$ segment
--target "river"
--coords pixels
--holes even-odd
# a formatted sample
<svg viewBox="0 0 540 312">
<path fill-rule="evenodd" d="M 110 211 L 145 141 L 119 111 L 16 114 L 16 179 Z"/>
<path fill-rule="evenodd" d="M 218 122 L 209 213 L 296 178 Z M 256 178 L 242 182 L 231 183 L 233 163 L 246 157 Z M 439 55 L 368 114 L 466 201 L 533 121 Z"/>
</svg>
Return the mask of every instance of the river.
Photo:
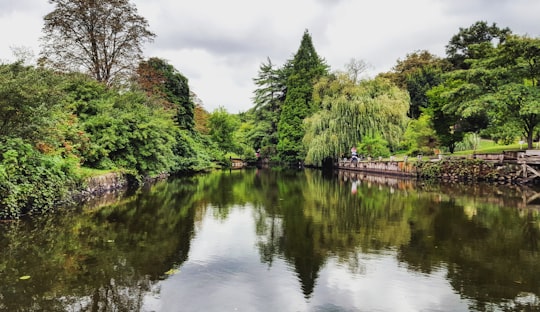
<svg viewBox="0 0 540 312">
<path fill-rule="evenodd" d="M 450 184 L 360 175 L 344 172 L 325 174 L 317 170 L 242 169 L 174 178 L 142 188 L 102 198 L 50 215 L 34 217 L 19 221 L 0 223 L 0 311 L 332 311 L 532 311 L 540 308 L 540 225 L 538 191 L 532 187 L 477 184 Z"/>
</svg>

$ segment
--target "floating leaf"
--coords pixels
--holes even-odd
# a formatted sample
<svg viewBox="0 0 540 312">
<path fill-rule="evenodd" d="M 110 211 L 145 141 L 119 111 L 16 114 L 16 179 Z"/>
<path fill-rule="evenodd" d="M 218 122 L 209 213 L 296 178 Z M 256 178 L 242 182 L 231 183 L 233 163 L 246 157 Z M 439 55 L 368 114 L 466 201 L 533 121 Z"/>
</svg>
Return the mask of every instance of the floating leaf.
<svg viewBox="0 0 540 312">
<path fill-rule="evenodd" d="M 112 243 L 115 241 L 110 239 L 106 241 L 108 242 L 106 243 Z"/>
<path fill-rule="evenodd" d="M 164 273 L 168 275 L 173 275 L 179 272 L 181 270 L 177 269 L 171 269 L 166 272 Z"/>
<path fill-rule="evenodd" d="M 31 276 L 27 275 L 23 276 L 22 276 L 18 279 L 23 280 L 27 280 L 31 278 Z"/>
</svg>

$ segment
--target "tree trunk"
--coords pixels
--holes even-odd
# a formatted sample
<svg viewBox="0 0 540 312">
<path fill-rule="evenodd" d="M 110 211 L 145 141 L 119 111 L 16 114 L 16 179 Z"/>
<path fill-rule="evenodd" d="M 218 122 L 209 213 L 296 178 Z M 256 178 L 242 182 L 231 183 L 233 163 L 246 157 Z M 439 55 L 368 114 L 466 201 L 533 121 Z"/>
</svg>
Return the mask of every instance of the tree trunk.
<svg viewBox="0 0 540 312">
<path fill-rule="evenodd" d="M 532 149 L 533 147 L 533 132 L 531 129 L 529 132 L 528 130 L 527 137 L 527 143 L 528 149 Z"/>
</svg>

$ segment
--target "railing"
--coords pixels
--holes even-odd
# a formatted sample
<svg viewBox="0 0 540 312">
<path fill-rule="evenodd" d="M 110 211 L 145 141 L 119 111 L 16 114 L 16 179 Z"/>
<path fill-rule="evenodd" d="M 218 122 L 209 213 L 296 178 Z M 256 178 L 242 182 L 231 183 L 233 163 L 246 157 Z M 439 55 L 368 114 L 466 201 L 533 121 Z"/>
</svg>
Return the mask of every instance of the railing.
<svg viewBox="0 0 540 312">
<path fill-rule="evenodd" d="M 359 161 L 341 160 L 337 164 L 339 169 L 343 169 L 357 171 L 363 171 L 367 172 L 380 173 L 402 175 L 416 175 L 416 166 L 411 162 L 405 161 L 385 161 L 381 160 L 375 161 L 370 160 L 364 161 Z"/>
</svg>

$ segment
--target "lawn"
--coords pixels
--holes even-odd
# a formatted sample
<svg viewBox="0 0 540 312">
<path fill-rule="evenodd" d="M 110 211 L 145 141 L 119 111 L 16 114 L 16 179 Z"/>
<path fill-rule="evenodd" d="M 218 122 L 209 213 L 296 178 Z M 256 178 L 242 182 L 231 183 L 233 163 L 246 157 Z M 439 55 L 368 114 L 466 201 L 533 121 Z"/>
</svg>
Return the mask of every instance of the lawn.
<svg viewBox="0 0 540 312">
<path fill-rule="evenodd" d="M 459 156 L 475 154 L 499 154 L 505 151 L 517 151 L 526 149 L 526 144 L 523 144 L 520 149 L 520 144 L 516 143 L 508 145 L 501 145 L 491 140 L 481 139 L 478 147 L 476 150 L 472 150 L 456 151 L 453 155 Z"/>
</svg>

